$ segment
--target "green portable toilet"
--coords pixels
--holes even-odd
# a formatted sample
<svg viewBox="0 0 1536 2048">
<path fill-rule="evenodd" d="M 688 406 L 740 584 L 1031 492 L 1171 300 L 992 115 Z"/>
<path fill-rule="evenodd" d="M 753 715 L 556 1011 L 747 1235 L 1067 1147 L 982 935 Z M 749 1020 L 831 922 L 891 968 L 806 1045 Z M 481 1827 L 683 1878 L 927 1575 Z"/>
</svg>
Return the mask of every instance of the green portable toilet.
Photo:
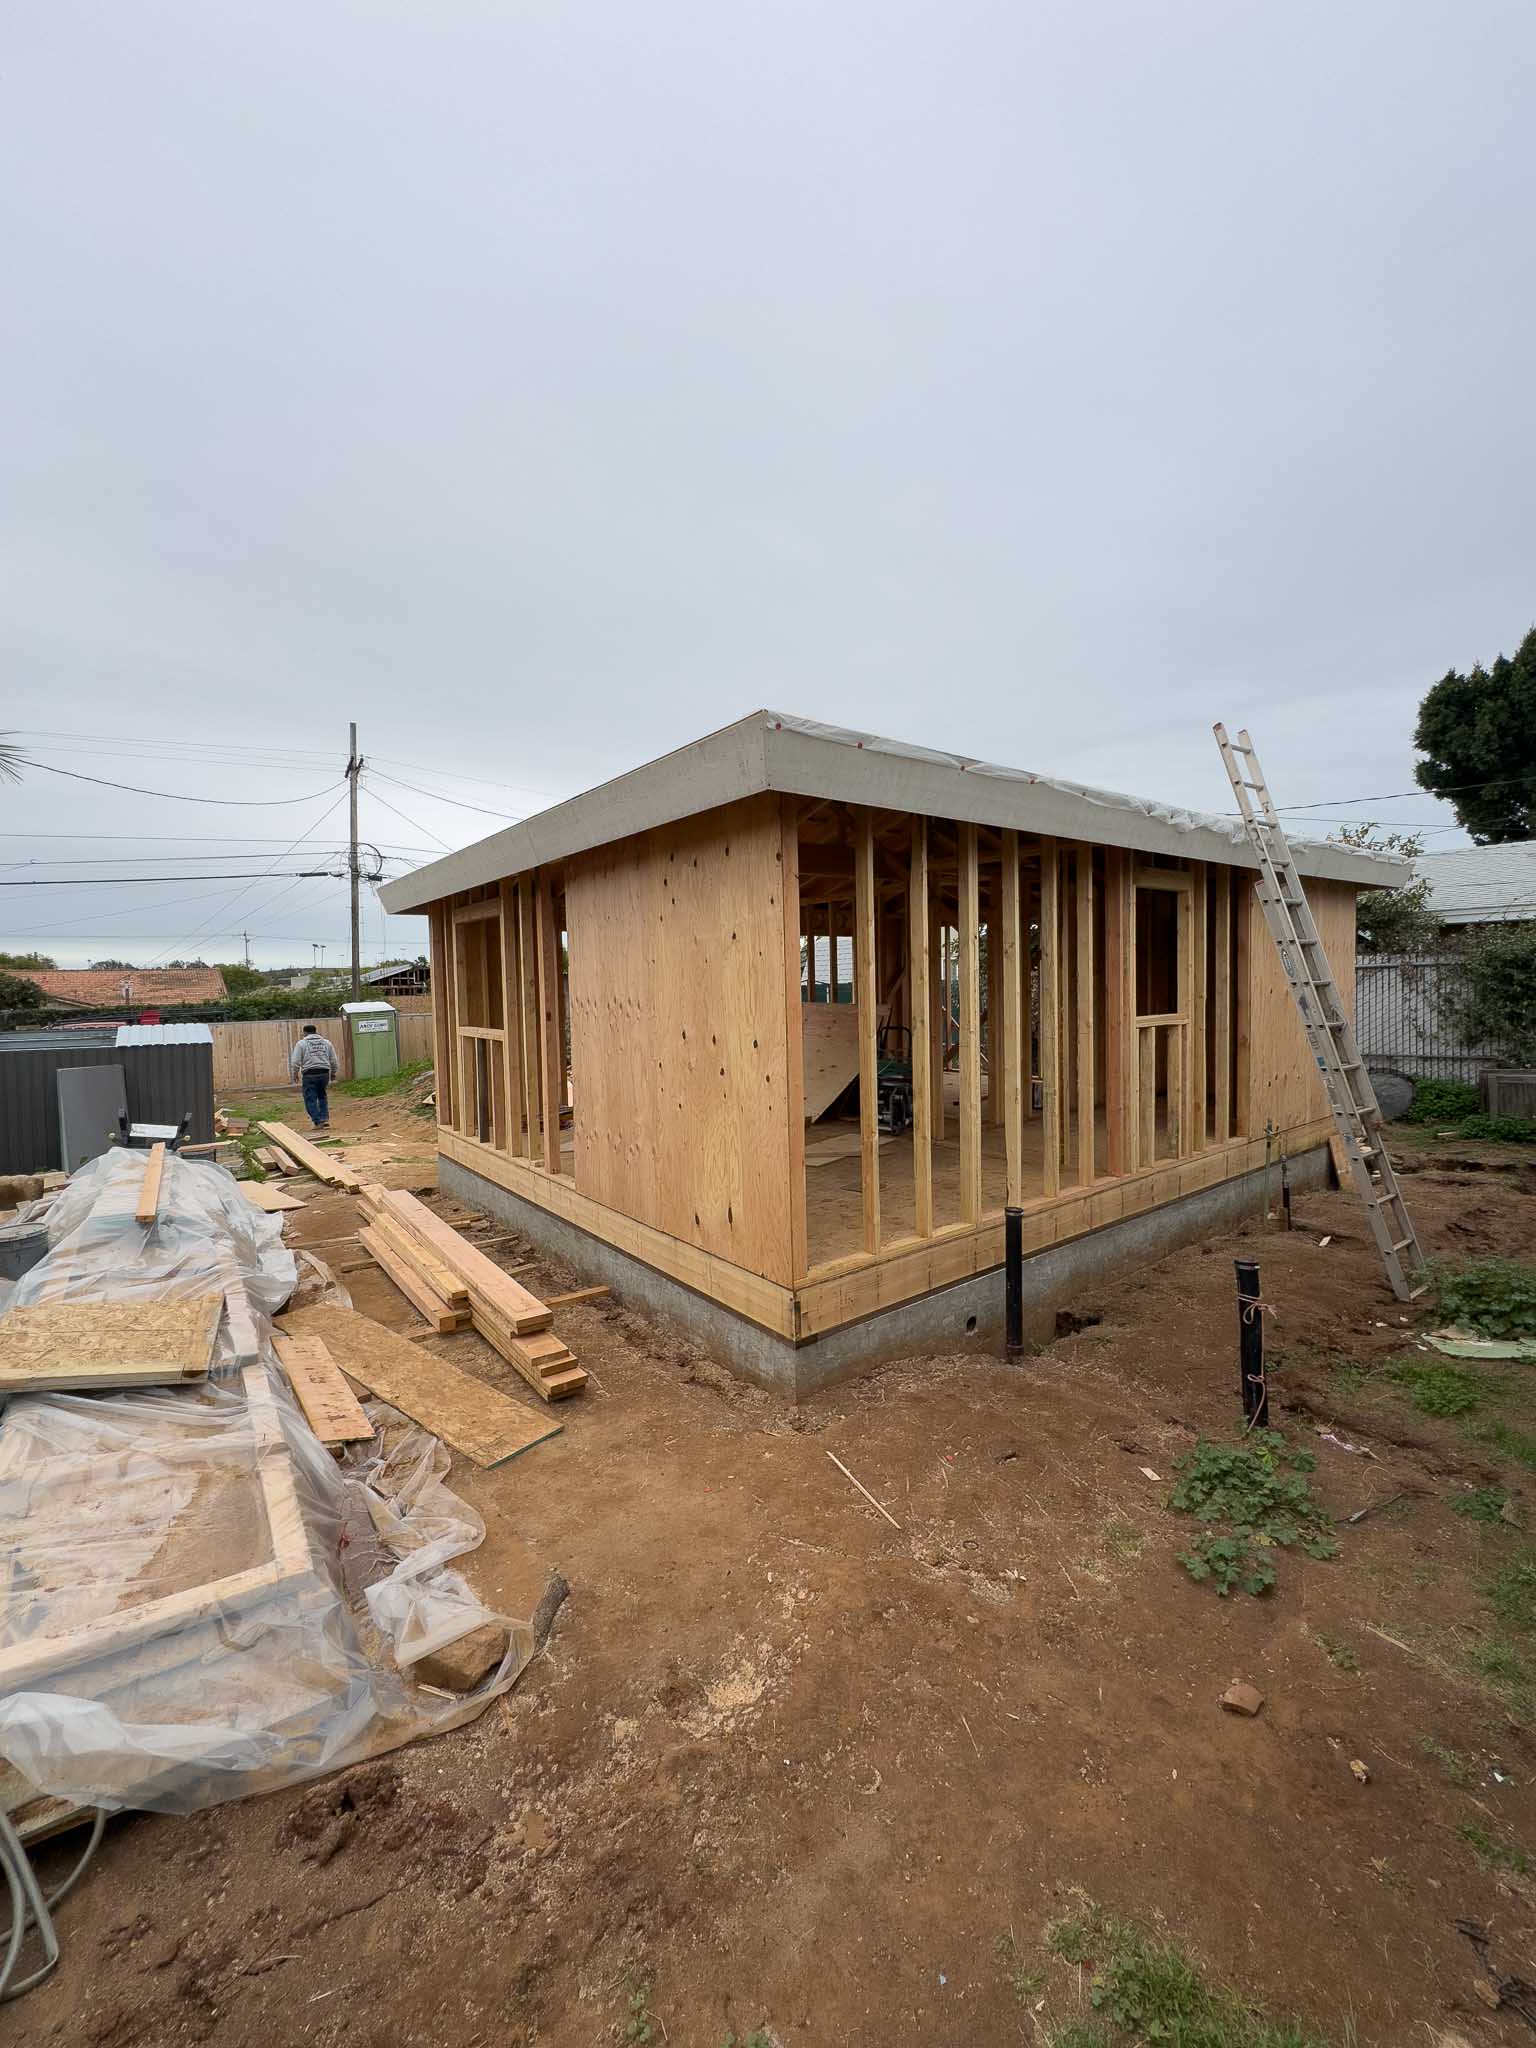
<svg viewBox="0 0 1536 2048">
<path fill-rule="evenodd" d="M 343 1003 L 339 1008 L 346 1019 L 351 1045 L 353 1078 L 362 1079 L 392 1074 L 399 1068 L 398 1019 L 393 1006 L 382 1000 Z"/>
</svg>

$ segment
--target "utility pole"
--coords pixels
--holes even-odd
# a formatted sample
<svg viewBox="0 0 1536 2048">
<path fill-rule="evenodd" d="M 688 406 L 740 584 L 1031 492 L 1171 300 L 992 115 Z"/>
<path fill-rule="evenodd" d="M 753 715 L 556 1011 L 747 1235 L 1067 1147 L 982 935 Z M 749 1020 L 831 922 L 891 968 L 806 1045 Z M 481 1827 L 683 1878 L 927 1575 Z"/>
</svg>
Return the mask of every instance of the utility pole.
<svg viewBox="0 0 1536 2048">
<path fill-rule="evenodd" d="M 349 784 L 350 832 L 349 839 L 350 925 L 351 953 L 351 996 L 353 1001 L 360 1000 L 360 921 L 359 898 L 358 809 L 358 779 L 361 765 L 357 751 L 357 726 L 353 722 L 349 728 L 349 758 L 346 771 Z"/>
<path fill-rule="evenodd" d="M 242 938 L 244 942 L 244 963 L 247 968 L 251 967 L 250 946 L 250 940 L 248 931 L 242 933 Z"/>
</svg>

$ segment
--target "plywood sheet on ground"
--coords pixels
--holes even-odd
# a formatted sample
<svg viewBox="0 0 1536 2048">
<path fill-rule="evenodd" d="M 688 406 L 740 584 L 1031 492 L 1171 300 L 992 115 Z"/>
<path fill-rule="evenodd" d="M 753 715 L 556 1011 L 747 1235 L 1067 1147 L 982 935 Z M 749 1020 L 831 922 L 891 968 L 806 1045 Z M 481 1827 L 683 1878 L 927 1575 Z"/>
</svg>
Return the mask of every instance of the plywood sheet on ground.
<svg viewBox="0 0 1536 2048">
<path fill-rule="evenodd" d="M 283 1330 L 321 1338 L 342 1371 L 486 1468 L 497 1466 L 561 1431 L 561 1425 L 542 1413 L 528 1411 L 492 1387 L 353 1311 L 321 1303 L 283 1317 Z"/>
<path fill-rule="evenodd" d="M 247 1181 L 239 1183 L 243 1196 L 253 1206 L 266 1213 L 272 1213 L 303 1208 L 303 1202 L 280 1188 L 270 1187 L 263 1183 Z"/>
<path fill-rule="evenodd" d="M 141 1302 L 50 1301 L 12 1309 L 0 1322 L 0 1393 L 101 1389 L 170 1384 L 207 1374 L 223 1304 L 222 1294 L 214 1293 L 189 1300 L 153 1300 Z"/>
</svg>

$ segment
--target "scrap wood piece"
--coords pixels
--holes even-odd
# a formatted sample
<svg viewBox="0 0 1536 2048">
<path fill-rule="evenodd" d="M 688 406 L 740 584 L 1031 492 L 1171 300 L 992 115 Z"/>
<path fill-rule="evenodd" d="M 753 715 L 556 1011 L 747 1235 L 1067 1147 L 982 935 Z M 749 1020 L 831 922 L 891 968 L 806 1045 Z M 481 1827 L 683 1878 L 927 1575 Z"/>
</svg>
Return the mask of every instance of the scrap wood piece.
<svg viewBox="0 0 1536 2048">
<path fill-rule="evenodd" d="M 251 1205 L 265 1213 L 274 1213 L 298 1209 L 305 1206 L 301 1200 L 281 1189 L 268 1187 L 265 1183 L 251 1181 L 238 1182 L 241 1193 Z"/>
<path fill-rule="evenodd" d="M 212 1361 L 224 1298 L 218 1292 L 190 1299 L 132 1302 L 53 1300 L 11 1309 L 0 1321 L 0 1393 L 101 1390 L 140 1386 L 171 1385 L 205 1376 Z"/>
<path fill-rule="evenodd" d="M 833 1452 L 827 1450 L 826 1454 L 837 1467 L 891 1525 L 899 1530 L 901 1526 L 889 1512 L 849 1470 Z"/>
<path fill-rule="evenodd" d="M 381 1189 L 368 1191 L 408 1232 L 419 1239 L 467 1284 L 472 1305 L 491 1314 L 517 1337 L 548 1329 L 553 1317 L 547 1306 L 406 1191 Z"/>
<path fill-rule="evenodd" d="M 494 1388 L 408 1342 L 358 1312 L 319 1303 L 283 1317 L 284 1329 L 323 1338 L 334 1360 L 346 1374 L 487 1469 L 495 1467 L 560 1432 L 562 1426 L 542 1413 L 527 1411 Z"/>
<path fill-rule="evenodd" d="M 551 1295 L 546 1298 L 546 1306 L 552 1308 L 574 1306 L 609 1296 L 610 1290 L 608 1284 L 600 1284 Z"/>
<path fill-rule="evenodd" d="M 165 1142 L 157 1142 L 151 1147 L 134 1218 L 140 1225 L 152 1225 L 156 1219 L 159 1203 L 166 1152 Z"/>
<path fill-rule="evenodd" d="M 255 1127 L 265 1139 L 275 1144 L 301 1167 L 323 1183 L 349 1193 L 357 1193 L 362 1184 L 356 1177 L 347 1173 L 338 1161 L 334 1160 L 279 1121 L 260 1121 Z"/>
<path fill-rule="evenodd" d="M 391 1245 L 371 1227 L 365 1227 L 358 1235 L 371 1256 L 369 1261 L 337 1268 L 338 1273 L 361 1270 L 366 1264 L 376 1264 L 387 1276 L 437 1334 L 448 1334 L 466 1326 L 470 1320 L 470 1310 L 452 1307 L 443 1302 Z"/>
<path fill-rule="evenodd" d="M 320 1336 L 276 1334 L 273 1346 L 305 1415 L 319 1440 L 328 1446 L 371 1440 L 376 1432 Z"/>
</svg>

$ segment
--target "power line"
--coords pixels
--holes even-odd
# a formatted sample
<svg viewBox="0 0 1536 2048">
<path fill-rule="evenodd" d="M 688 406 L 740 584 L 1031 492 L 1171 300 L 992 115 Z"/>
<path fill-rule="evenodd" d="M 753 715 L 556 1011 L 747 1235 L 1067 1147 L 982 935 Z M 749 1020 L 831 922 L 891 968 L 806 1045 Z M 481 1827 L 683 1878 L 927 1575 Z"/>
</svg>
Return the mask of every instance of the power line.
<svg viewBox="0 0 1536 2048">
<path fill-rule="evenodd" d="M 372 772 L 382 780 L 425 796 L 432 800 L 460 808 L 499 818 L 507 822 L 522 822 L 525 814 L 509 814 L 436 793 L 396 777 L 385 775 L 376 769 Z M 416 829 L 426 830 L 418 825 Z"/>
<path fill-rule="evenodd" d="M 378 802 L 416 829 L 425 833 L 427 837 L 437 839 L 438 846 L 445 852 L 454 851 L 427 828 L 420 826 L 418 822 L 409 818 L 386 800 L 370 784 L 369 793 L 374 801 Z"/>
<path fill-rule="evenodd" d="M 22 881 L 0 881 L 0 888 L 39 887 L 88 887 L 124 884 L 182 883 L 187 880 L 202 880 L 261 879 L 270 877 L 284 871 L 270 868 L 249 872 L 245 875 L 213 872 L 199 875 L 181 875 L 160 877 L 144 875 L 124 876 L 105 876 L 31 879 Z M 300 871 L 299 879 L 310 878 L 320 871 Z"/>
<path fill-rule="evenodd" d="M 280 859 L 287 859 L 304 840 L 319 829 L 339 807 L 345 796 L 345 789 L 342 794 L 289 845 Z M 194 932 L 166 947 L 156 957 L 156 961 L 187 945 L 203 934 L 204 926 L 200 926 Z M 230 909 L 250 892 L 251 883 L 247 882 L 228 902 L 225 908 Z M 222 912 L 215 912 L 204 924 L 213 923 Z"/>
<path fill-rule="evenodd" d="M 173 800 L 225 807 L 274 807 L 318 800 L 337 785 L 332 784 L 321 790 L 304 796 L 275 799 L 256 799 L 242 800 L 192 796 L 186 794 L 146 789 L 51 766 L 29 758 L 22 765 L 27 768 L 116 789 L 166 800 Z"/>
</svg>

